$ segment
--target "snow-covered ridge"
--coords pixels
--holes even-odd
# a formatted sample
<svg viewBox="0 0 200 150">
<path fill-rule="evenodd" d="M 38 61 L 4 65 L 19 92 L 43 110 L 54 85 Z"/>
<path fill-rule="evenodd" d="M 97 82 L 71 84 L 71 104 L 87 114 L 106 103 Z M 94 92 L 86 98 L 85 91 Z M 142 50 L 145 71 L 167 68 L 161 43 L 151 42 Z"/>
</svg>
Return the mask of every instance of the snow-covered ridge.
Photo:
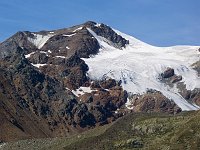
<svg viewBox="0 0 200 150">
<path fill-rule="evenodd" d="M 135 38 L 115 30 L 114 31 L 129 41 L 129 43 L 126 47 L 121 50 L 114 47 L 107 42 L 103 37 L 99 36 L 94 32 L 90 29 L 87 30 L 98 40 L 100 47 L 99 54 L 84 60 L 89 67 L 88 76 L 93 79 L 100 79 L 104 77 L 109 77 L 113 78 L 117 80 L 121 80 L 123 88 L 129 92 L 142 94 L 146 92 L 147 89 L 154 89 L 163 93 L 167 97 L 172 100 L 183 110 L 195 110 L 200 108 L 200 107 L 189 103 L 178 93 L 178 89 L 174 86 L 175 87 L 171 88 L 166 85 L 159 80 L 159 75 L 166 70 L 166 68 L 170 67 L 174 69 L 176 75 L 180 75 L 183 77 L 183 81 L 189 91 L 195 88 L 200 88 L 200 79 L 197 75 L 196 71 L 192 69 L 191 65 L 200 59 L 200 55 L 198 51 L 199 46 L 184 46 L 162 47 L 156 47 L 145 43 Z"/>
<path fill-rule="evenodd" d="M 32 43 L 39 49 L 41 49 L 44 45 L 49 39 L 50 38 L 53 36 L 54 36 L 54 34 L 50 34 L 44 35 L 32 33 L 34 36 L 33 38 L 28 37 L 28 40 Z"/>
<path fill-rule="evenodd" d="M 76 32 L 79 31 L 83 29 L 83 27 L 80 27 L 76 29 L 72 32 Z"/>
</svg>

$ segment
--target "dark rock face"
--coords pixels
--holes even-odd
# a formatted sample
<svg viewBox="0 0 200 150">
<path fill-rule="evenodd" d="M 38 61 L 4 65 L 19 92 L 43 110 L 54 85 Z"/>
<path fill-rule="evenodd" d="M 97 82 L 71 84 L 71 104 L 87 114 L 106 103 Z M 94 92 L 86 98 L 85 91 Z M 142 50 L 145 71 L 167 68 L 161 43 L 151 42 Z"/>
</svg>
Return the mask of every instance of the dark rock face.
<svg viewBox="0 0 200 150">
<path fill-rule="evenodd" d="M 116 81 L 112 79 L 107 80 L 104 80 L 103 82 L 106 83 L 111 83 L 110 81 L 112 80 L 112 86 L 108 87 L 106 87 L 106 91 L 103 86 L 99 86 L 102 82 L 102 81 L 93 81 L 91 86 L 90 86 L 93 91 L 90 93 L 85 93 L 79 97 L 82 100 L 80 101 L 86 103 L 87 106 L 89 106 L 89 111 L 93 114 L 96 121 L 99 125 L 103 125 L 104 124 L 112 121 L 123 115 L 122 113 L 117 114 L 113 113 L 117 110 L 122 108 L 126 102 L 127 100 L 128 95 L 126 91 L 123 90 L 121 86 L 118 86 Z M 96 84 L 96 86 L 93 85 Z"/>
<path fill-rule="evenodd" d="M 17 33 L 5 41 L 0 44 L 0 58 L 10 57 L 11 56 L 17 54 L 15 53 L 19 53 L 19 49 L 20 49 L 20 53 L 23 54 L 29 53 L 33 51 L 36 51 L 37 50 L 36 46 L 31 43 L 28 39 L 28 36 L 26 35 L 30 35 L 30 32 L 17 32 Z"/>
<path fill-rule="evenodd" d="M 64 86 L 69 88 L 72 89 L 76 89 L 86 82 L 88 79 L 86 75 L 87 70 L 88 72 L 88 67 L 83 60 L 82 60 L 76 55 L 73 56 L 67 59 L 63 58 L 49 58 L 48 60 L 48 64 L 50 65 L 46 65 L 42 67 L 40 67 L 40 69 L 43 73 L 55 78 L 63 82 Z"/>
<path fill-rule="evenodd" d="M 58 54 L 62 56 L 70 57 L 74 55 L 76 55 L 79 57 L 83 58 L 87 58 L 91 55 L 98 53 L 99 47 L 98 41 L 94 38 L 92 36 L 85 27 L 84 29 L 75 32 L 71 31 L 64 31 L 61 33 L 50 38 L 49 40 L 50 41 L 46 43 L 42 49 L 43 50 L 50 50 L 54 53 L 51 54 L 55 56 L 58 55 Z"/>
<path fill-rule="evenodd" d="M 160 75 L 164 78 L 169 78 L 173 76 L 174 74 L 174 69 L 172 68 L 167 68 L 167 70 L 163 71 L 165 72 Z"/>
<path fill-rule="evenodd" d="M 156 91 L 152 92 L 148 92 L 147 94 L 141 95 L 134 95 L 131 100 L 132 102 L 133 111 L 136 112 L 166 112 L 174 114 L 181 112 L 181 109 L 172 101 L 171 101 L 164 96 L 160 92 Z"/>
<path fill-rule="evenodd" d="M 172 77 L 171 82 L 174 83 L 178 82 L 182 80 L 182 76 L 176 76 L 176 75 Z"/>
<path fill-rule="evenodd" d="M 197 71 L 199 77 L 200 75 L 200 60 L 198 61 L 192 65 L 195 70 Z"/>
<path fill-rule="evenodd" d="M 103 80 L 100 82 L 100 86 L 105 89 L 108 89 L 116 86 L 117 85 L 115 80 L 113 79 L 109 79 L 107 80 Z"/>
<path fill-rule="evenodd" d="M 84 104 L 80 104 L 82 105 L 78 105 L 75 109 L 74 112 L 75 110 L 74 115 L 75 113 L 74 118 L 74 120 L 79 126 L 83 128 L 84 127 L 90 126 L 94 126 L 96 123 L 96 122 L 95 118 L 93 114 L 89 112 L 88 107 Z"/>
<path fill-rule="evenodd" d="M 13 77 L 16 81 L 16 76 L 17 72 L 13 70 L 2 68 L 0 70 L 0 117 L 0 134 L 0 139 L 4 141 L 17 140 L 21 139 L 25 139 L 33 137 L 51 137 L 52 135 L 51 131 L 49 129 L 46 120 L 38 116 L 29 109 L 29 102 L 20 95 L 25 95 L 24 90 L 26 88 L 24 85 L 23 89 L 18 89 L 15 85 Z M 12 71 L 14 71 L 14 75 Z"/>
<path fill-rule="evenodd" d="M 108 26 L 104 24 L 100 24 L 99 26 L 95 26 L 98 25 L 94 22 L 88 21 L 90 22 L 87 22 L 85 23 L 86 27 L 92 28 L 90 29 L 93 30 L 96 34 L 105 38 L 114 43 L 116 47 L 121 48 L 121 47 L 125 47 L 127 43 L 128 45 L 129 43 L 129 41 L 125 39 L 116 33 Z"/>
<path fill-rule="evenodd" d="M 39 52 L 35 52 L 37 53 L 32 54 L 29 60 L 34 64 L 44 64 L 48 62 L 48 58 L 47 54 Z"/>
<path fill-rule="evenodd" d="M 200 89 L 195 89 L 191 91 L 192 90 L 186 90 L 186 89 L 182 91 L 181 94 L 185 99 L 192 103 L 194 103 L 198 105 L 199 107 L 200 103 Z"/>
<path fill-rule="evenodd" d="M 178 75 L 177 76 L 174 72 L 174 69 L 172 68 L 168 68 L 163 72 L 165 73 L 161 73 L 161 81 L 162 81 L 166 84 L 170 86 L 174 86 L 172 85 L 178 82 L 179 84 L 182 79 L 182 76 Z"/>
</svg>

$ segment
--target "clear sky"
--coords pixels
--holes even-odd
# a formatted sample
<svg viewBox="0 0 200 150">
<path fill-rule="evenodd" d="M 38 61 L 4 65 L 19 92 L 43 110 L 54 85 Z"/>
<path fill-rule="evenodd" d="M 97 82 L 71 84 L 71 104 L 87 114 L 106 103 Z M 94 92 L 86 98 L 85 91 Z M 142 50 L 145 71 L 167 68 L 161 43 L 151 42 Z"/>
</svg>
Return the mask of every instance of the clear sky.
<svg viewBox="0 0 200 150">
<path fill-rule="evenodd" d="M 0 41 L 4 40 L 16 32 L 26 30 L 31 31 L 48 30 L 68 27 L 86 22 L 86 21 L 91 20 L 100 23 L 104 23 L 123 32 L 131 35 L 143 41 L 153 45 L 159 46 L 182 45 L 200 45 L 200 0 L 0 0 Z"/>
</svg>

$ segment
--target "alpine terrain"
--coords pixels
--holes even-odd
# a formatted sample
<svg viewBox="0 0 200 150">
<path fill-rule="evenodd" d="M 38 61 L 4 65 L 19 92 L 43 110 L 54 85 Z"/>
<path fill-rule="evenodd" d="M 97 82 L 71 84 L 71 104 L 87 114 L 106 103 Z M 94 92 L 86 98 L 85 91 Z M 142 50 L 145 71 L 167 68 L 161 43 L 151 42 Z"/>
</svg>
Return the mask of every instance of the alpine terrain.
<svg viewBox="0 0 200 150">
<path fill-rule="evenodd" d="M 194 142 L 188 149 L 196 149 L 200 148 L 200 144 L 198 140 L 191 139 L 199 139 L 199 131 L 195 132 L 199 125 L 200 119 L 199 111 L 200 107 L 200 46 L 186 46 L 158 47 L 150 45 L 110 27 L 106 25 L 89 21 L 83 24 L 67 28 L 50 31 L 31 32 L 27 31 L 22 31 L 18 32 L 0 44 L 0 149 L 16 149 L 21 147 L 32 149 L 36 148 L 51 149 L 93 149 L 116 149 L 136 149 L 141 148 L 158 149 L 161 147 L 153 147 L 158 143 L 170 149 L 168 142 L 170 138 L 174 149 L 184 149 L 185 141 L 191 140 L 187 146 Z M 25 140 L 21 144 L 14 141 Z M 32 145 L 27 143 L 27 139 L 36 139 L 34 140 L 28 140 Z M 91 142 L 90 146 L 86 145 Z"/>
</svg>

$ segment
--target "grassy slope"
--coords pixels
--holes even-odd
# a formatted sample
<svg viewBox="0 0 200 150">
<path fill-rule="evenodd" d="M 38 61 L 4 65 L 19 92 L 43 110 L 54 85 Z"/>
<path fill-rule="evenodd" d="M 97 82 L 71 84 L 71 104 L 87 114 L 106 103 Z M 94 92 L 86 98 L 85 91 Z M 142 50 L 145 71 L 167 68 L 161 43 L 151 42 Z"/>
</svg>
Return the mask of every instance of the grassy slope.
<svg viewBox="0 0 200 150">
<path fill-rule="evenodd" d="M 29 150 L 32 149 L 46 149 L 55 150 L 60 149 L 65 150 L 76 150 L 74 149 L 83 150 L 96 150 L 103 149 L 108 150 L 117 149 L 121 150 L 136 149 L 148 149 L 152 150 L 163 149 L 178 149 L 176 150 L 185 149 L 183 150 L 189 149 L 193 150 L 200 149 L 200 110 L 195 112 L 184 112 L 180 114 L 175 116 L 171 116 L 163 114 L 154 114 L 156 113 L 148 114 L 130 114 L 116 121 L 115 123 L 98 128 L 93 129 L 82 134 L 78 135 L 68 138 L 64 138 L 50 139 L 29 141 Z M 21 146 L 21 149 L 27 148 L 27 141 L 22 141 L 17 144 Z M 14 142 L 13 145 L 8 148 L 14 148 L 18 146 Z M 6 148 L 7 146 L 3 147 Z"/>
<path fill-rule="evenodd" d="M 86 139 L 80 140 L 65 147 L 66 150 L 69 149 L 153 149 L 151 150 L 160 149 L 200 149 L 200 129 L 199 131 L 200 123 L 200 112 L 191 112 L 187 113 L 184 113 L 180 115 L 176 116 L 172 116 L 152 114 L 140 114 L 136 115 L 132 114 L 125 117 L 119 120 L 109 128 L 101 135 Z"/>
</svg>

